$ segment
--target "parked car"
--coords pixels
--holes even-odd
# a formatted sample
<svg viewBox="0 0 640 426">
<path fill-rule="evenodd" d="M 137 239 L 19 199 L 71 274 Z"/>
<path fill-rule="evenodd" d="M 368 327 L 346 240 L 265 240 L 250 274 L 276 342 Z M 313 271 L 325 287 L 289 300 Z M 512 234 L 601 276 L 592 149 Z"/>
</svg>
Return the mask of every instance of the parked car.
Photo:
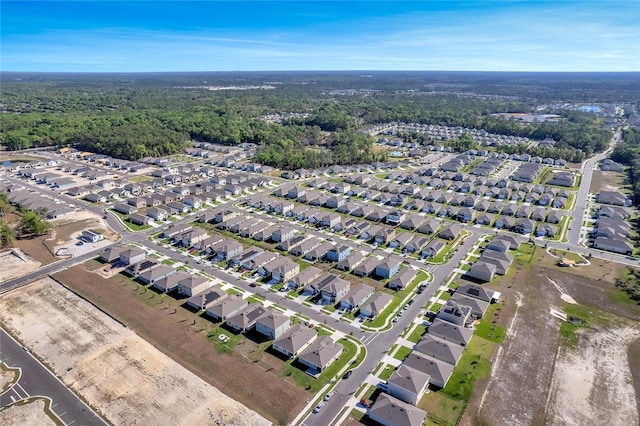
<svg viewBox="0 0 640 426">
<path fill-rule="evenodd" d="M 313 413 L 319 413 L 321 410 L 325 405 L 325 403 L 324 402 L 320 402 L 313 410 Z"/>
<path fill-rule="evenodd" d="M 334 394 L 334 392 L 333 391 L 329 391 L 331 392 L 327 393 L 323 399 L 325 401 L 329 401 L 327 400 L 331 399 Z"/>
<path fill-rule="evenodd" d="M 347 379 L 352 375 L 353 371 L 354 370 L 348 370 L 342 377 L 342 379 Z"/>
</svg>

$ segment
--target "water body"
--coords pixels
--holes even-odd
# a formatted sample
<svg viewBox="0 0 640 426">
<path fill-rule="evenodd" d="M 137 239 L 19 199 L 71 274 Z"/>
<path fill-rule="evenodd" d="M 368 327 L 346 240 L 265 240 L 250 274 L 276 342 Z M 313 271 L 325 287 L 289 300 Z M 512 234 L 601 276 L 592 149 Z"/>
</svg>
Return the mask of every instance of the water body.
<svg viewBox="0 0 640 426">
<path fill-rule="evenodd" d="M 580 106 L 579 110 L 585 112 L 592 112 L 597 113 L 601 111 L 601 109 L 599 106 L 591 105 Z"/>
</svg>

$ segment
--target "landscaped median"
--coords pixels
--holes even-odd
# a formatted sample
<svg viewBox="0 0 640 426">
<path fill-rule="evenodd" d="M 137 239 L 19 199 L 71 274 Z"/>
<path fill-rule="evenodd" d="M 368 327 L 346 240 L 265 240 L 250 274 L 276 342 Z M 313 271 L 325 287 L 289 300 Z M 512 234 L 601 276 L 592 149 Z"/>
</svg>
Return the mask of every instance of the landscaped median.
<svg viewBox="0 0 640 426">
<path fill-rule="evenodd" d="M 433 281 L 431 273 L 420 269 L 417 276 L 405 289 L 392 294 L 393 299 L 391 303 L 383 310 L 381 314 L 372 321 L 368 323 L 364 323 L 360 328 L 367 331 L 384 331 L 390 329 L 392 325 L 392 318 L 399 309 L 403 305 L 412 297 L 416 289 L 419 284 L 428 281 Z"/>
<path fill-rule="evenodd" d="M 444 249 L 439 253 L 431 259 L 426 261 L 426 263 L 431 264 L 442 264 L 446 263 L 451 256 L 455 251 L 458 246 L 468 237 L 472 235 L 470 231 L 463 229 L 458 237 L 454 240 L 448 243 Z"/>
</svg>

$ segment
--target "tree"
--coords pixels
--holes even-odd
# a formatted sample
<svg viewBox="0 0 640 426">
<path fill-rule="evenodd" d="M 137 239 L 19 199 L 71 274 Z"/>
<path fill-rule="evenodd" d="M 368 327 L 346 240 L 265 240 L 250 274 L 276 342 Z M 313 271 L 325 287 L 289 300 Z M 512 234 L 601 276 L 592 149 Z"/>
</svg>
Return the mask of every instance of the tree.
<svg viewBox="0 0 640 426">
<path fill-rule="evenodd" d="M 40 216 L 33 210 L 28 210 L 24 215 L 22 219 L 22 228 L 24 233 L 39 236 L 47 233 L 49 229 L 49 223 Z"/>
<path fill-rule="evenodd" d="M 13 229 L 4 219 L 0 219 L 0 247 L 5 248 L 3 247 L 11 246 L 15 240 L 15 233 Z"/>
</svg>

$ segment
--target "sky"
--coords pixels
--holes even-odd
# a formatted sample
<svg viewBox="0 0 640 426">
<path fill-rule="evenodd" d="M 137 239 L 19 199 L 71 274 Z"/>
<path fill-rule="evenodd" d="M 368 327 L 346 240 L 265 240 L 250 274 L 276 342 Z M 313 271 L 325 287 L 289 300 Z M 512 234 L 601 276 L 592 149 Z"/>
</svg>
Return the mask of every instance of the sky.
<svg viewBox="0 0 640 426">
<path fill-rule="evenodd" d="M 546 1 L 499 0 L 489 1 L 337 1 L 140 1 L 20 1 L 2 0 L 0 4 L 0 70 L 39 72 L 160 72 L 185 71 L 391 70 L 536 71 L 640 71 L 640 0 Z"/>
</svg>

